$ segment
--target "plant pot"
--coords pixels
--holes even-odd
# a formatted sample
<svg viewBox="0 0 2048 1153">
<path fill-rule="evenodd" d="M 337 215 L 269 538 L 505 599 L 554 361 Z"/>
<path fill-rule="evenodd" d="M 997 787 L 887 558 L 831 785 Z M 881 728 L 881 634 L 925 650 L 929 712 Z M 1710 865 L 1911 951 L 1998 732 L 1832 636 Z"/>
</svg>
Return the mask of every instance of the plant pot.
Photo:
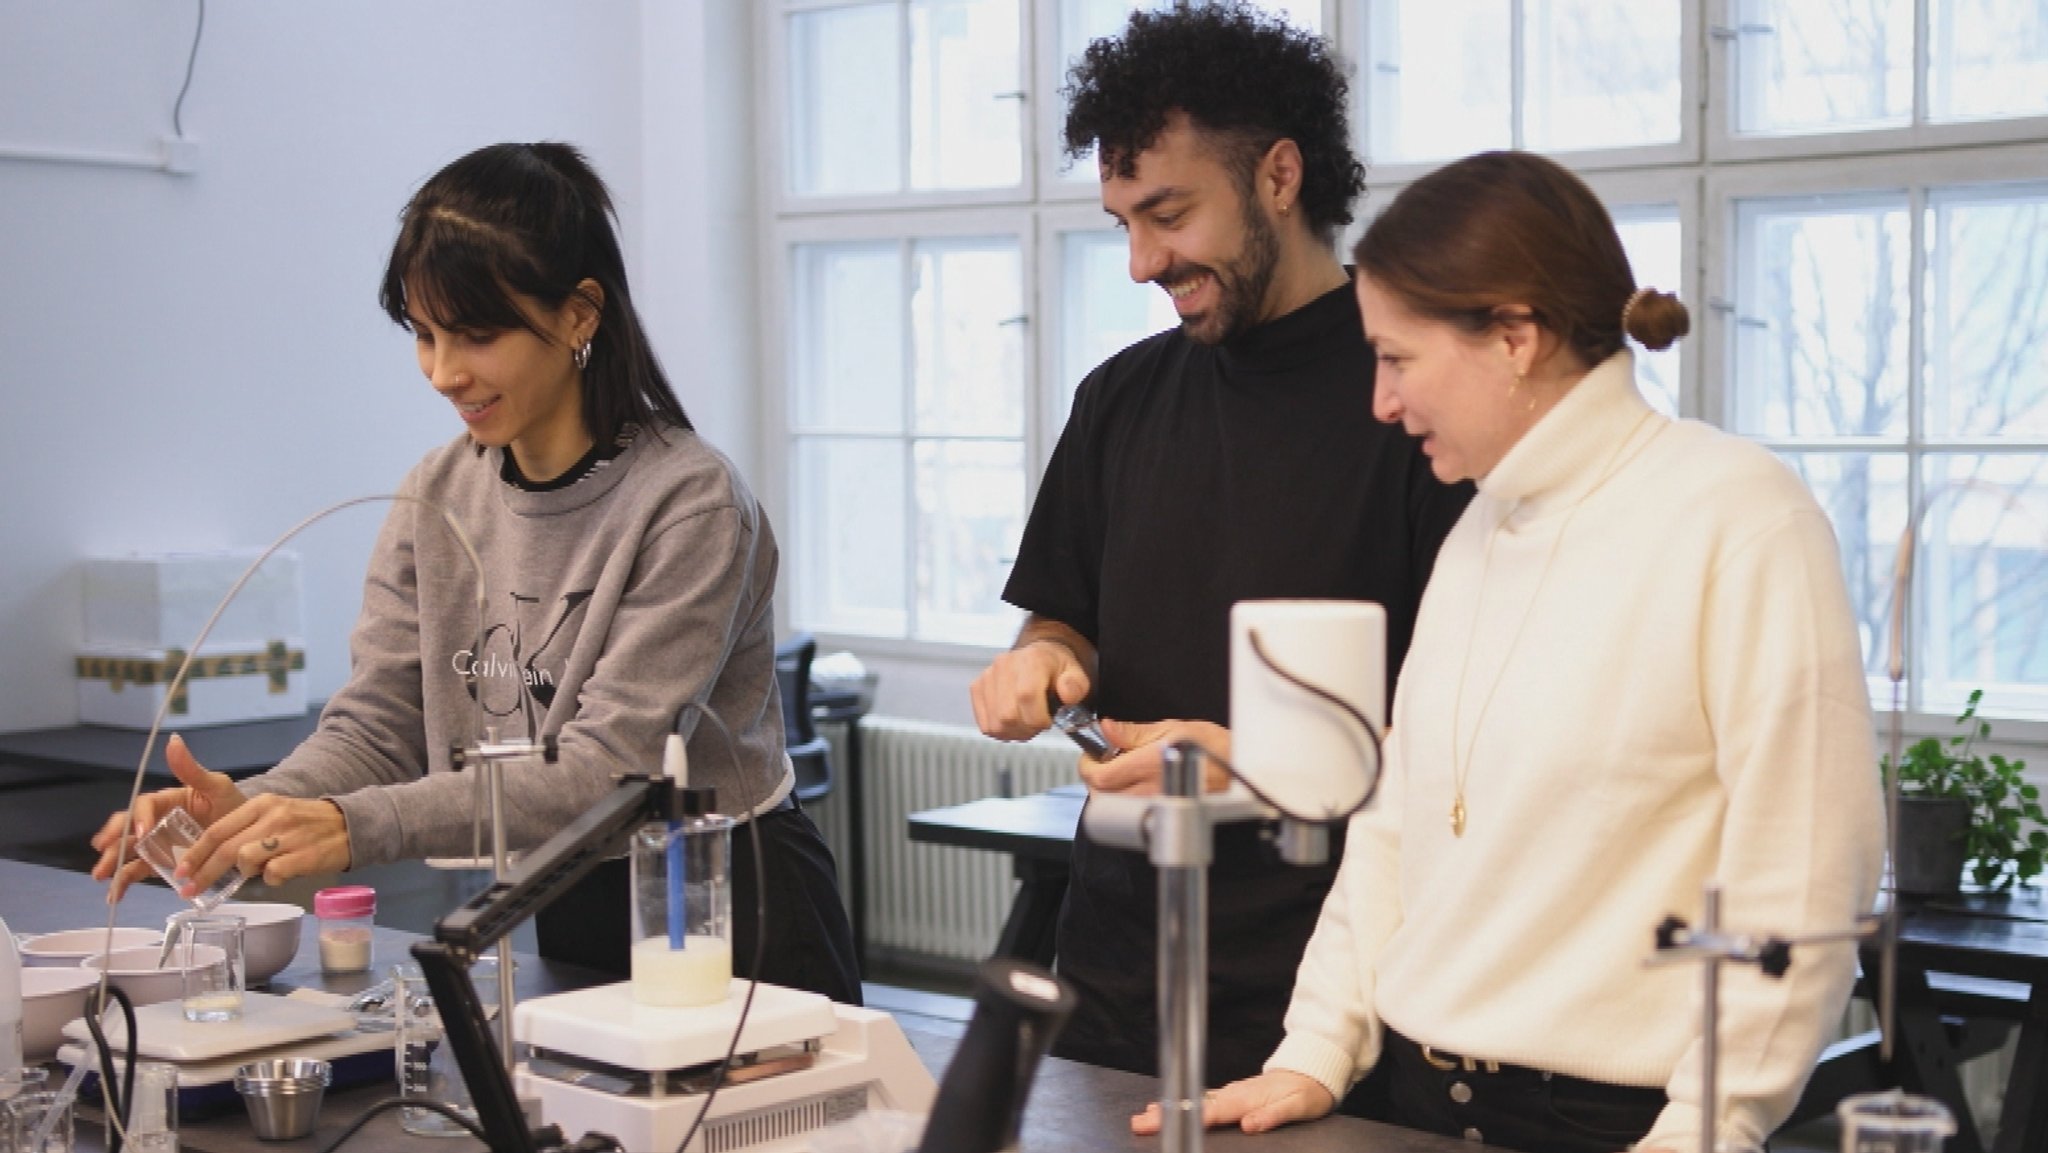
<svg viewBox="0 0 2048 1153">
<path fill-rule="evenodd" d="M 1893 881 L 1898 892 L 1925 895 L 1953 895 L 1960 892 L 1963 869 L 1967 859 L 1967 841 L 1972 811 L 1969 802 L 1958 798 L 1935 798 L 1900 796 Z"/>
</svg>

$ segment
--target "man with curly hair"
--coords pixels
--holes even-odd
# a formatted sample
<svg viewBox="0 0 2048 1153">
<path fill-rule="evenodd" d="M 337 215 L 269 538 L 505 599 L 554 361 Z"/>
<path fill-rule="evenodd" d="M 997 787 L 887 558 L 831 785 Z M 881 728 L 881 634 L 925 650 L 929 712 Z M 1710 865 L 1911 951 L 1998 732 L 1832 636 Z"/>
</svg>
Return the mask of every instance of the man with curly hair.
<svg viewBox="0 0 2048 1153">
<path fill-rule="evenodd" d="M 1438 547 L 1472 492 L 1436 481 L 1416 441 L 1372 418 L 1373 365 L 1346 270 L 1331 249 L 1364 180 L 1348 142 L 1346 77 L 1322 40 L 1232 2 L 1134 13 L 1121 36 L 1095 41 L 1069 74 L 1065 149 L 1077 158 L 1097 149 L 1103 206 L 1129 234 L 1130 276 L 1168 292 L 1182 324 L 1114 355 L 1084 379 L 1036 500 L 1004 598 L 1030 614 L 1014 646 L 978 676 L 971 691 L 979 727 L 999 739 L 1024 740 L 1049 726 L 1048 704 L 1092 700 L 1121 756 L 1080 766 L 1091 790 L 1156 792 L 1163 748 L 1187 738 L 1228 756 L 1228 611 L 1236 600 L 1274 597 L 1368 599 L 1387 608 L 1389 693 Z M 1218 828 L 1211 885 L 1209 1085 L 1255 1074 L 1277 1045 L 1296 969 L 1342 852 L 1317 869 L 1283 865 L 1251 824 Z M 1057 1050 L 1065 1058 L 1156 1074 L 1155 876 L 1144 856 L 1102 846 L 1078 834 L 1058 937 L 1058 969 L 1082 994 Z"/>
</svg>

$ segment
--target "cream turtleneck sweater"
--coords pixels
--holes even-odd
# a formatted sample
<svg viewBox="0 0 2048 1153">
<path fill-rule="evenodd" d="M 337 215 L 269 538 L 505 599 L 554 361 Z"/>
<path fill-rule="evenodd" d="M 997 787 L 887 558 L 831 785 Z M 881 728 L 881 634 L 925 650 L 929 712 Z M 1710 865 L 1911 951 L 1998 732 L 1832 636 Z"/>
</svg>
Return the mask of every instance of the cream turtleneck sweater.
<svg viewBox="0 0 2048 1153">
<path fill-rule="evenodd" d="M 1766 450 L 1708 426 L 1657 415 L 1640 397 L 1626 350 L 1589 372 L 1496 466 L 1439 553 L 1395 700 L 1385 777 L 1376 807 L 1354 819 L 1341 872 L 1301 965 L 1283 1042 L 1267 1066 L 1310 1074 L 1339 1097 L 1379 1059 L 1381 1021 L 1414 1040 L 1458 1053 L 1619 1084 L 1665 1087 L 1671 1100 L 1644 1144 L 1689 1147 L 1699 1129 L 1699 975 L 1691 966 L 1644 969 L 1656 925 L 1670 913 L 1698 922 L 1704 880 L 1722 882 L 1724 926 L 1778 932 L 1842 928 L 1872 906 L 1881 863 L 1882 826 L 1867 687 L 1830 523 L 1801 481 Z M 1722 1133 L 1759 1142 L 1790 1112 L 1851 989 L 1854 951 L 1836 946 L 1800 949 L 1782 981 L 1742 966 L 1723 973 Z M 1455 837 L 1449 817 L 1462 780 L 1467 828 Z"/>
</svg>

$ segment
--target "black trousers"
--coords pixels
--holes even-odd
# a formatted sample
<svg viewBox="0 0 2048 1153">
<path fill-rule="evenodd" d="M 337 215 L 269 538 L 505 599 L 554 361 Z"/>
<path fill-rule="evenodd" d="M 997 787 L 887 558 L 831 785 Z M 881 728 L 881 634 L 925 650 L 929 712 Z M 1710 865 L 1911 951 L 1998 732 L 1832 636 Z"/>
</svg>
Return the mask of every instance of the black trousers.
<svg viewBox="0 0 2048 1153">
<path fill-rule="evenodd" d="M 732 850 L 733 944 L 735 977 L 754 973 L 757 926 L 757 892 L 766 894 L 767 922 L 765 949 L 760 958 L 759 979 L 772 984 L 818 992 L 842 1004 L 861 1005 L 860 974 L 849 921 L 839 893 L 833 856 L 812 821 L 794 803 L 750 821 L 760 832 L 763 872 L 757 871 L 749 822 L 734 827 Z M 624 858 L 605 861 L 534 918 L 541 957 L 594 969 L 625 980 L 630 974 L 631 895 L 628 863 Z"/>
<path fill-rule="evenodd" d="M 1614 1153 L 1628 1148 L 1645 1135 L 1668 1101 L 1663 1088 L 1614 1085 L 1504 1064 L 1495 1072 L 1478 1062 L 1468 1071 L 1460 1057 L 1432 1052 L 1438 1064 L 1431 1064 L 1418 1044 L 1388 1029 L 1382 1059 L 1373 1077 L 1360 1085 L 1379 1100 L 1360 1112 L 1407 1127 L 1530 1153 Z M 1359 1092 L 1345 1101 L 1347 1113 L 1358 1107 Z"/>
</svg>

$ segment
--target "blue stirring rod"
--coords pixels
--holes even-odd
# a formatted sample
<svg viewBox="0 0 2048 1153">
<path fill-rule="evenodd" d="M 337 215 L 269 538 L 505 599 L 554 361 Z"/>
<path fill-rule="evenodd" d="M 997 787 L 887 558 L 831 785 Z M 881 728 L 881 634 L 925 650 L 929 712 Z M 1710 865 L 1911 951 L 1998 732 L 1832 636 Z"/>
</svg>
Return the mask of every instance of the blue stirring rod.
<svg viewBox="0 0 2048 1153">
<path fill-rule="evenodd" d="M 684 949 L 686 894 L 686 875 L 681 822 L 672 820 L 667 825 L 668 837 L 665 849 L 666 869 L 666 905 L 669 945 L 672 950 Z M 680 734 L 670 733 L 664 747 L 663 770 L 677 791 L 687 786 L 687 761 L 684 742 Z"/>
</svg>

